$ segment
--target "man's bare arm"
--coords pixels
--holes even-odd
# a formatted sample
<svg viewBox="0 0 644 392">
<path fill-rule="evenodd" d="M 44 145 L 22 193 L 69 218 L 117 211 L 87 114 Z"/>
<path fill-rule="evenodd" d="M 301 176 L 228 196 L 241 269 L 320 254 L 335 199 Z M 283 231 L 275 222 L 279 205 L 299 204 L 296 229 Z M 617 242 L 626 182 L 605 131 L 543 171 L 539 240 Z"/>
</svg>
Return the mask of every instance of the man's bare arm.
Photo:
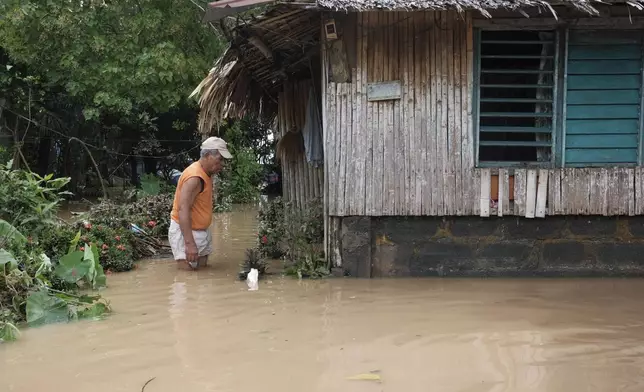
<svg viewBox="0 0 644 392">
<path fill-rule="evenodd" d="M 192 232 L 191 211 L 194 202 L 202 187 L 202 180 L 198 177 L 192 177 L 185 182 L 182 188 L 179 201 L 179 225 L 187 248 L 190 245 L 196 245 Z"/>
</svg>

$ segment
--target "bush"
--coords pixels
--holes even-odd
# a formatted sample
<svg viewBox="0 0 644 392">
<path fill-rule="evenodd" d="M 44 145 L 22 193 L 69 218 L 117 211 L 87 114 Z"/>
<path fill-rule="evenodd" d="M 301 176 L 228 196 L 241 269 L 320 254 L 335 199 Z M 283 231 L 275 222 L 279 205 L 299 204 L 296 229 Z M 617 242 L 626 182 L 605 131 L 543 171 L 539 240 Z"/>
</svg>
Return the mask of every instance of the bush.
<svg viewBox="0 0 644 392">
<path fill-rule="evenodd" d="M 60 223 L 60 224 L 53 225 L 44 230 L 42 230 L 36 238 L 31 237 L 30 240 L 33 244 L 41 249 L 46 254 L 51 255 L 52 261 L 53 263 L 57 263 L 62 256 L 66 254 L 70 246 L 70 242 L 77 234 L 78 230 L 75 230 L 73 226 L 69 224 Z"/>
<path fill-rule="evenodd" d="M 152 196 L 146 196 L 127 204 L 119 204 L 106 200 L 92 207 L 83 217 L 87 226 L 83 224 L 79 227 L 85 230 L 83 235 L 90 241 L 97 243 L 104 257 L 104 264 L 105 268 L 115 272 L 127 271 L 134 267 L 134 260 L 154 256 L 162 246 L 161 239 L 167 236 L 170 223 L 170 213 L 172 208 L 173 194 L 159 194 Z M 137 230 L 137 234 L 133 234 L 133 230 Z"/>
<path fill-rule="evenodd" d="M 282 257 L 284 254 L 281 243 L 284 238 L 284 226 L 285 222 L 284 209 L 284 202 L 279 197 L 267 202 L 263 202 L 260 208 L 258 216 L 259 223 L 258 232 L 259 251 L 265 257 L 276 259 Z"/>
<path fill-rule="evenodd" d="M 156 176 L 157 175 L 151 174 L 143 174 L 140 181 L 141 185 L 141 190 L 144 195 L 152 196 L 157 195 L 161 192 L 161 179 Z"/>
<path fill-rule="evenodd" d="M 106 286 L 106 277 L 98 260 L 99 254 L 96 246 L 78 244 L 79 236 L 68 242 L 68 248 L 64 255 L 60 255 L 58 262 L 54 263 L 42 252 L 40 248 L 5 221 L 0 221 L 4 234 L 0 240 L 0 342 L 14 340 L 20 335 L 16 326 L 24 322 L 31 326 L 77 319 L 97 317 L 109 311 L 109 307 L 98 295 L 92 296 L 76 293 L 79 288 L 99 289 Z M 60 281 L 59 288 L 54 286 L 53 281 Z"/>
<path fill-rule="evenodd" d="M 271 150 L 269 145 L 265 143 L 268 129 L 258 122 L 248 119 L 247 120 L 230 122 L 220 129 L 220 133 L 227 142 L 229 149 L 233 156 L 231 160 L 226 162 L 224 169 L 219 175 L 220 183 L 218 187 L 219 199 L 229 198 L 230 202 L 236 204 L 246 204 L 256 201 L 260 193 L 260 185 L 263 175 L 263 168 L 260 163 L 261 157 L 265 158 L 266 150 Z"/>
<path fill-rule="evenodd" d="M 34 173 L 12 169 L 10 164 L 0 166 L 0 256 L 0 341 L 15 340 L 19 333 L 16 325 L 25 322 L 29 325 L 38 325 L 87 317 L 96 317 L 110 310 L 100 297 L 76 294 L 79 288 L 97 289 L 105 286 L 105 275 L 99 261 L 99 250 L 94 246 L 87 244 L 79 245 L 80 236 L 70 227 L 61 222 L 56 215 L 62 196 L 66 193 L 61 190 L 69 182 L 67 178 L 53 179 L 52 174 L 42 177 Z"/>
<path fill-rule="evenodd" d="M 34 173 L 21 170 L 13 170 L 11 162 L 4 164 L 0 163 L 0 213 L 0 218 L 12 224 L 28 235 L 36 236 L 43 230 L 54 225 L 58 222 L 57 211 L 63 195 L 68 193 L 61 190 L 69 183 L 69 178 L 60 178 L 54 179 L 51 174 L 44 177 Z"/>
<path fill-rule="evenodd" d="M 329 267 L 325 261 L 323 248 L 324 234 L 323 208 L 320 200 L 312 200 L 303 210 L 295 209 L 289 204 L 283 202 L 279 197 L 267 203 L 264 203 L 260 209 L 259 216 L 259 223 L 258 238 L 260 254 L 266 257 L 284 257 L 287 264 L 286 274 L 307 278 L 318 278 L 327 276 L 329 272 Z"/>
<path fill-rule="evenodd" d="M 90 245 L 96 245 L 100 253 L 100 261 L 105 270 L 116 272 L 122 272 L 131 270 L 134 266 L 135 254 L 135 235 L 129 230 L 122 227 L 117 227 L 113 228 L 108 226 L 98 225 L 94 226 L 88 223 L 82 225 L 81 234 L 81 243 L 87 243 Z"/>
<path fill-rule="evenodd" d="M 100 224 L 114 228 L 116 227 L 129 228 L 131 223 L 143 228 L 151 235 L 155 237 L 163 237 L 167 236 L 170 223 L 170 214 L 172 209 L 173 199 L 173 194 L 160 194 L 153 196 L 146 196 L 132 202 L 124 204 L 119 204 L 109 201 L 103 201 L 99 204 L 92 207 L 86 216 L 90 220 L 92 224 Z"/>
<path fill-rule="evenodd" d="M 218 192 L 220 197 L 229 197 L 232 203 L 239 204 L 246 204 L 254 202 L 259 196 L 259 185 L 261 181 L 263 167 L 258 162 L 257 157 L 251 149 L 247 148 L 238 148 L 231 144 L 230 148 L 233 158 L 226 165 L 219 175 L 220 181 Z"/>
<path fill-rule="evenodd" d="M 323 247 L 324 237 L 324 226 L 323 209 L 321 200 L 317 199 L 308 203 L 303 210 L 293 208 L 289 205 L 285 205 L 286 217 L 284 228 L 285 258 L 290 264 L 287 269 L 287 273 L 291 275 L 296 275 L 301 278 L 321 278 L 329 275 L 329 267 L 325 260 Z"/>
</svg>

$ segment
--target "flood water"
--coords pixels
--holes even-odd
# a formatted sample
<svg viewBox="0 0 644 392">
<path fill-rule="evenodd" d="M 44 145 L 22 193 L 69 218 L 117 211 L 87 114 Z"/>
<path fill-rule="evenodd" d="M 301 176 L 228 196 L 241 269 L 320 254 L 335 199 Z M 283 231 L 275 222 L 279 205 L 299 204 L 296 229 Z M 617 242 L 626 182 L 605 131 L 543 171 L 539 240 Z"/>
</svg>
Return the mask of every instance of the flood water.
<svg viewBox="0 0 644 392">
<path fill-rule="evenodd" d="M 274 276 L 260 282 L 259 292 L 248 292 L 245 284 L 235 279 L 244 250 L 255 242 L 255 211 L 242 211 L 217 217 L 212 268 L 197 272 L 178 270 L 171 260 L 143 263 L 136 271 L 110 276 L 104 296 L 109 299 L 115 312 L 103 321 L 89 321 L 25 330 L 20 341 L 0 346 L 0 391 L 139 392 L 147 381 L 146 392 L 234 391 L 239 392 L 331 391 L 426 391 L 457 392 L 546 391 L 644 391 L 644 280 L 409 279 L 367 280 L 337 279 L 302 281 Z"/>
</svg>

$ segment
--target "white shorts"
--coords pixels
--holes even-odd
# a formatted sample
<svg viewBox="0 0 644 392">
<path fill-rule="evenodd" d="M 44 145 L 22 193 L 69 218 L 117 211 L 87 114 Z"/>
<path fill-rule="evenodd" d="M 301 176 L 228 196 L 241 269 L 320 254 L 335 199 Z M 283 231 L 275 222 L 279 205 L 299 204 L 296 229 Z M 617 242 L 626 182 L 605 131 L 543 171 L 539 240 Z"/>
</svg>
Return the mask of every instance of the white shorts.
<svg viewBox="0 0 644 392">
<path fill-rule="evenodd" d="M 178 223 L 171 219 L 168 235 L 169 242 L 172 250 L 173 255 L 175 260 L 184 260 L 186 259 L 184 238 Z M 212 252 L 212 237 L 210 229 L 205 230 L 193 230 L 192 232 L 198 251 L 198 256 L 209 256 Z"/>
</svg>

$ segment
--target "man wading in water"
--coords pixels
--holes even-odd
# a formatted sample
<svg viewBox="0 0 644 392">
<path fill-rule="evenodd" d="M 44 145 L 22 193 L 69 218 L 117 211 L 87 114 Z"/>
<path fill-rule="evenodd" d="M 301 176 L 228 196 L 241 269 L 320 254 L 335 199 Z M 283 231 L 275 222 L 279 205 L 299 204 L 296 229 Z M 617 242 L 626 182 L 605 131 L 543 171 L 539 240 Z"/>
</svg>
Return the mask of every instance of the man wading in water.
<svg viewBox="0 0 644 392">
<path fill-rule="evenodd" d="M 186 263 L 193 269 L 207 265 L 208 256 L 212 253 L 212 237 L 210 229 L 213 211 L 213 197 L 212 176 L 220 172 L 223 166 L 223 159 L 232 159 L 231 155 L 227 148 L 227 144 L 222 138 L 210 137 L 202 143 L 201 148 L 200 159 L 184 170 L 178 181 L 174 199 L 168 236 L 174 258 L 178 263 Z"/>
</svg>

